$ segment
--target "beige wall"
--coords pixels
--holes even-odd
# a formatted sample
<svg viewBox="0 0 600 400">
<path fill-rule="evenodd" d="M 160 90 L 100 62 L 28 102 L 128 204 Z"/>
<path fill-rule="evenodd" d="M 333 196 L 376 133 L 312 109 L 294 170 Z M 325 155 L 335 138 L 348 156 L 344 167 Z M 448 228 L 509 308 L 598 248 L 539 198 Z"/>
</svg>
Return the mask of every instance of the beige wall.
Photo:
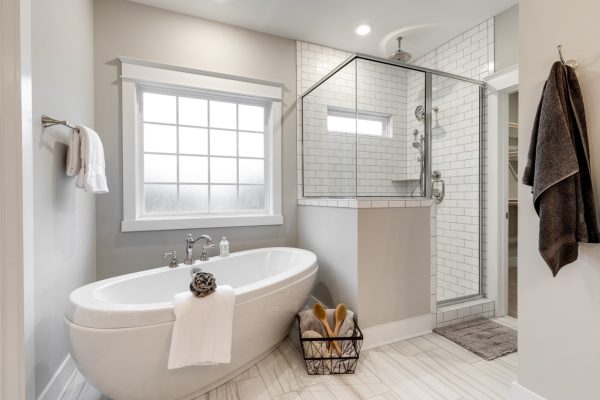
<svg viewBox="0 0 600 400">
<path fill-rule="evenodd" d="M 519 42 L 518 38 L 519 32 L 518 20 L 519 16 L 519 5 L 516 5 L 497 15 L 494 22 L 495 28 L 495 71 L 500 71 L 515 64 L 519 64 Z"/>
<path fill-rule="evenodd" d="M 63 320 L 71 290 L 95 280 L 95 196 L 75 188 L 74 178 L 67 177 L 64 173 L 66 146 L 54 141 L 52 133 L 69 133 L 65 127 L 42 129 L 40 119 L 42 113 L 61 119 L 68 119 L 77 123 L 93 126 L 93 31 L 92 0 L 71 0 L 33 0 L 32 5 L 32 73 L 33 119 L 34 227 L 34 238 L 25 246 L 33 246 L 35 266 L 34 278 L 35 352 L 36 398 L 46 386 L 70 351 Z"/>
<path fill-rule="evenodd" d="M 418 316 L 430 313 L 431 272 L 430 227 L 430 207 L 398 208 L 359 209 L 358 216 L 358 308 L 361 324 L 364 328 Z"/>
<path fill-rule="evenodd" d="M 518 290 L 519 314 L 519 362 L 518 383 L 550 400 L 597 399 L 600 392 L 600 339 L 600 244 L 581 244 L 579 259 L 574 263 L 563 268 L 555 279 L 537 252 L 539 220 L 533 208 L 530 187 L 519 185 L 519 286 Z M 600 64 L 598 40 L 600 29 L 597 18 L 600 13 L 600 3 L 587 0 L 528 0 L 520 3 L 520 32 L 519 165 L 521 172 L 524 167 L 535 114 L 544 82 L 551 66 L 558 58 L 556 46 L 562 43 L 565 56 L 579 61 L 578 75 L 586 107 L 594 188 L 597 211 L 600 197 L 600 114 L 595 111 L 600 107 Z"/>
<path fill-rule="evenodd" d="M 319 275 L 313 295 L 329 307 L 344 303 L 357 312 L 360 325 L 365 328 L 418 316 L 430 313 L 431 264 L 430 253 L 430 208 L 398 208 L 364 209 L 302 206 L 299 210 L 299 245 L 316 253 L 319 259 Z"/>
<path fill-rule="evenodd" d="M 295 104 L 296 88 L 295 65 L 296 50 L 294 41 L 119 0 L 95 0 L 94 5 L 95 98 L 95 124 L 104 141 L 107 165 L 107 172 L 111 193 L 98 198 L 96 215 L 98 242 L 97 271 L 99 279 L 164 265 L 161 253 L 174 249 L 184 255 L 184 240 L 187 233 L 208 234 L 218 241 L 223 234 L 228 236 L 233 251 L 266 246 L 295 246 L 297 241 L 296 190 L 296 150 L 295 131 L 296 117 Z M 117 64 L 114 59 L 119 56 L 123 56 L 283 83 L 283 206 L 284 224 L 280 226 L 182 230 L 120 233 L 120 224 L 122 217 L 122 167 L 119 81 Z"/>
</svg>

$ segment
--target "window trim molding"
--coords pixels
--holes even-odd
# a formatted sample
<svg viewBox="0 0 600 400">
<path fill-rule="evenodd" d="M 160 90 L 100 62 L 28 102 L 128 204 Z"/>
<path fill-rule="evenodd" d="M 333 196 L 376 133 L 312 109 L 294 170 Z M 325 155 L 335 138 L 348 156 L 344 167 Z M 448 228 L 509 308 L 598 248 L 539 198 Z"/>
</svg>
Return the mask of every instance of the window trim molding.
<svg viewBox="0 0 600 400">
<path fill-rule="evenodd" d="M 282 207 L 282 153 L 282 88 L 281 84 L 186 68 L 123 58 L 119 58 L 121 65 L 120 71 L 122 104 L 123 219 L 121 225 L 121 232 L 224 227 L 270 225 L 279 225 L 283 224 Z M 139 118 L 137 110 L 138 100 L 138 85 L 162 85 L 184 89 L 204 90 L 225 94 L 265 99 L 271 102 L 269 123 L 265 133 L 269 138 L 264 160 L 269 166 L 266 176 L 265 188 L 270 188 L 266 194 L 267 214 L 230 214 L 202 216 L 140 217 L 138 202 L 139 196 L 140 159 L 138 131 Z"/>
</svg>

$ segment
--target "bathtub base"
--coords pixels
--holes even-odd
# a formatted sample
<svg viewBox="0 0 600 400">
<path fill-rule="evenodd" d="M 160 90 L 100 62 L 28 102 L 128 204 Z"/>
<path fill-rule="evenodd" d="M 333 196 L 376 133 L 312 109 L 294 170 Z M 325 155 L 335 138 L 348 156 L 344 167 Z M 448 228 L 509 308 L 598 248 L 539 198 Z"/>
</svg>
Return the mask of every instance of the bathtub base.
<svg viewBox="0 0 600 400">
<path fill-rule="evenodd" d="M 249 341 L 237 344 L 234 340 L 232 351 L 232 363 L 213 366 L 195 366 L 169 370 L 166 367 L 169 352 L 172 324 L 139 328 L 100 330 L 78 326 L 66 320 L 72 345 L 71 354 L 82 373 L 100 391 L 113 400 L 186 400 L 195 398 L 217 387 L 238 375 L 267 356 L 279 346 L 291 326 L 286 323 L 277 330 L 278 338 L 268 343 L 260 340 L 253 344 Z M 244 351 L 243 347 L 250 348 L 252 352 Z"/>
<path fill-rule="evenodd" d="M 65 318 L 71 345 L 71 353 L 84 376 L 103 393 L 114 400 L 184 400 L 196 397 L 220 385 L 238 374 L 269 354 L 287 337 L 297 312 L 306 302 L 316 279 L 316 267 L 312 272 L 291 284 L 264 295 L 235 305 L 232 345 L 232 360 L 230 364 L 211 366 L 194 366 L 171 370 L 167 368 L 173 322 L 128 328 L 89 328 L 76 324 Z"/>
<path fill-rule="evenodd" d="M 192 400 L 215 389 L 241 374 L 255 365 L 267 357 L 280 346 L 282 342 L 281 342 L 276 345 L 272 347 L 262 354 L 258 356 L 244 365 L 232 372 L 228 375 L 209 385 L 201 389 L 196 392 L 177 399 L 178 400 Z"/>
</svg>

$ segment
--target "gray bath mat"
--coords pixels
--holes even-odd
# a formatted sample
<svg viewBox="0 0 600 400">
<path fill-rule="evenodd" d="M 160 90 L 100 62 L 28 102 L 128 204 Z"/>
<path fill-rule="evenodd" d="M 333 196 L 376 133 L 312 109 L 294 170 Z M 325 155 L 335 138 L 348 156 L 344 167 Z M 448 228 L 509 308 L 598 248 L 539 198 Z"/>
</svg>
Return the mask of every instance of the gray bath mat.
<svg viewBox="0 0 600 400">
<path fill-rule="evenodd" d="M 454 325 L 434 329 L 434 332 L 443 336 L 487 360 L 491 360 L 517 351 L 517 331 L 492 321 L 486 318 L 480 318 Z"/>
</svg>

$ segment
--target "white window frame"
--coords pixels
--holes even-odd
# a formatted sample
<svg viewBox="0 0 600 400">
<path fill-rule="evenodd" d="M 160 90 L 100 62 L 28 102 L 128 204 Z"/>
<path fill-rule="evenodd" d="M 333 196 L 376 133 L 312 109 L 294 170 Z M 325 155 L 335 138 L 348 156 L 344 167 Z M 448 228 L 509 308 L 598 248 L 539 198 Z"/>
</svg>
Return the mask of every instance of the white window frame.
<svg viewBox="0 0 600 400">
<path fill-rule="evenodd" d="M 283 221 L 282 211 L 281 154 L 281 110 L 282 84 L 228 75 L 125 58 L 120 58 L 121 67 L 123 164 L 123 217 L 121 228 L 122 232 L 204 228 L 268 225 L 281 225 Z M 265 153 L 266 172 L 265 177 L 265 195 L 266 211 L 261 213 L 240 213 L 206 214 L 174 216 L 142 216 L 140 203 L 142 199 L 141 169 L 143 153 L 141 148 L 139 102 L 139 87 L 154 87 L 160 89 L 180 91 L 207 91 L 232 96 L 260 99 L 270 103 L 265 133 L 266 148 Z"/>
<path fill-rule="evenodd" d="M 327 117 L 332 116 L 347 117 L 347 118 L 379 121 L 383 122 L 384 130 L 381 135 L 377 135 L 366 133 L 356 132 L 356 134 L 366 137 L 383 138 L 393 138 L 392 120 L 393 116 L 389 114 L 365 111 L 357 111 L 348 109 L 333 107 L 328 107 L 327 112 Z M 355 134 L 354 132 L 348 132 L 331 130 L 327 129 L 329 133 L 342 134 Z"/>
</svg>

